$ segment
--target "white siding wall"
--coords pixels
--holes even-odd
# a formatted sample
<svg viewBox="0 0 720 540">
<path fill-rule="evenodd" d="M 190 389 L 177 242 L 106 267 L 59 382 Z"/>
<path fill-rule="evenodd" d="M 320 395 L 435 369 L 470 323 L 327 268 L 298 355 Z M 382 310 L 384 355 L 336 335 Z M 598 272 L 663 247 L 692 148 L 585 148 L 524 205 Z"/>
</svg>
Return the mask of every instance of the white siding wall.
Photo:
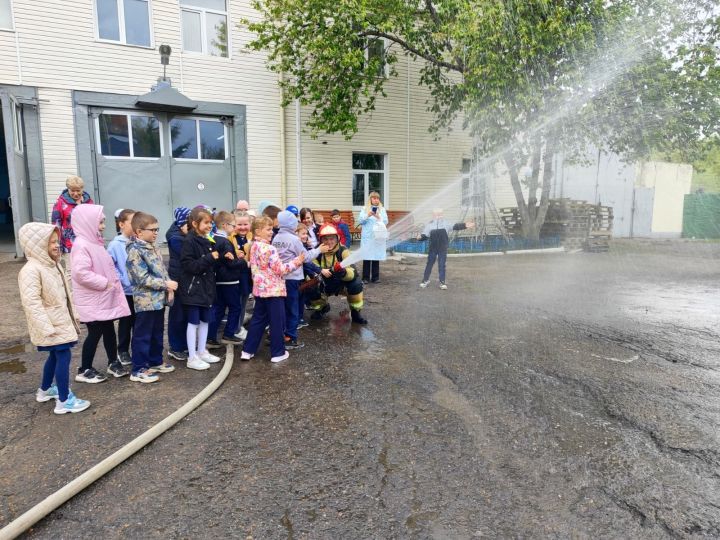
<svg viewBox="0 0 720 540">
<path fill-rule="evenodd" d="M 352 206 L 352 152 L 387 153 L 389 180 L 388 208 L 394 210 L 411 210 L 421 206 L 459 206 L 461 197 L 460 174 L 463 157 L 469 157 L 471 141 L 467 133 L 461 131 L 459 121 L 451 134 L 442 134 L 436 141 L 428 130 L 432 122 L 432 115 L 427 111 L 428 89 L 419 85 L 419 65 L 402 57 L 396 66 L 399 78 L 389 80 L 386 87 L 388 97 L 377 101 L 373 115 L 361 117 L 359 132 L 349 141 L 340 136 L 321 136 L 315 141 L 305 133 L 301 138 L 303 205 L 327 209 L 335 207 L 349 210 Z M 289 202 L 300 203 L 297 193 L 295 111 L 293 106 L 286 108 L 287 197 Z M 310 111 L 303 108 L 302 117 L 306 121 Z M 418 218 L 423 221 L 427 216 L 423 215 Z"/>
<path fill-rule="evenodd" d="M 43 157 L 48 207 L 48 213 L 56 201 L 60 193 L 65 187 L 65 182 L 68 175 L 77 174 L 77 165 L 73 114 L 71 93 L 68 89 L 40 88 L 38 98 L 41 104 L 40 126 L 43 143 Z"/>
<path fill-rule="evenodd" d="M 13 0 L 16 25 L 15 32 L 0 32 L 0 84 L 19 84 L 16 38 L 20 45 L 22 84 L 40 88 L 40 112 L 46 168 L 48 201 L 55 201 L 67 175 L 77 171 L 72 111 L 71 90 L 80 90 L 126 94 L 145 94 L 162 72 L 156 46 L 167 43 L 173 50 L 168 75 L 182 92 L 196 100 L 246 104 L 247 108 L 247 127 L 250 201 L 254 206 L 261 198 L 281 202 L 281 170 L 280 97 L 276 76 L 265 68 L 265 54 L 246 52 L 244 48 L 251 36 L 236 26 L 241 17 L 256 17 L 247 0 L 229 1 L 231 58 L 221 58 L 182 52 L 180 28 L 180 10 L 177 0 L 151 0 L 153 49 L 101 42 L 95 38 L 94 0 Z M 437 141 L 426 131 L 433 117 L 426 111 L 427 90 L 418 86 L 418 67 L 410 65 L 408 86 L 408 65 L 404 57 L 397 66 L 401 77 L 388 83 L 389 98 L 378 101 L 378 111 L 362 120 L 360 133 L 351 141 L 335 136 L 314 141 L 303 135 L 303 203 L 313 206 L 351 208 L 351 156 L 353 151 L 371 151 L 389 154 L 390 209 L 409 209 L 430 198 L 440 187 L 458 178 L 462 157 L 469 155 L 470 140 L 458 131 Z M 294 108 L 285 111 L 286 127 L 287 201 L 298 201 L 295 170 Z M 459 184 L 450 199 L 459 205 L 460 191 Z"/>
</svg>

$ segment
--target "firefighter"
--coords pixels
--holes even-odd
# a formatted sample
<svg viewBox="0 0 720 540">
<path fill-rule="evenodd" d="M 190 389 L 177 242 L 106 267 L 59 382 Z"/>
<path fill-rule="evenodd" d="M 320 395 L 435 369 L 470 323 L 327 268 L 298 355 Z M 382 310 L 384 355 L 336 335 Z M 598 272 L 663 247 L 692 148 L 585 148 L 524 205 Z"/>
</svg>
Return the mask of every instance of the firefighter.
<svg viewBox="0 0 720 540">
<path fill-rule="evenodd" d="M 312 318 L 318 320 L 331 309 L 328 303 L 328 295 L 334 295 L 345 294 L 350 308 L 352 322 L 359 324 L 367 324 L 367 320 L 362 317 L 361 312 L 363 305 L 363 284 L 354 267 L 350 265 L 344 268 L 341 263 L 350 256 L 350 250 L 340 244 L 338 231 L 332 224 L 322 225 L 318 233 L 319 240 L 328 247 L 328 251 L 317 258 L 315 262 L 321 270 L 322 280 L 322 285 L 309 291 L 310 306 L 314 311 Z"/>
</svg>

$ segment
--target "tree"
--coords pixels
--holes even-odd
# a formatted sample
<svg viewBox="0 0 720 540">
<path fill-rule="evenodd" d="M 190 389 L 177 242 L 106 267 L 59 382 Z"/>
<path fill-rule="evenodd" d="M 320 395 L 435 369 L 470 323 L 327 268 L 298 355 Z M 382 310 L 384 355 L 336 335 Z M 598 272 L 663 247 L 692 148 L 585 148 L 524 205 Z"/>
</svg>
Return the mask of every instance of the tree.
<svg viewBox="0 0 720 540">
<path fill-rule="evenodd" d="M 525 236 L 537 240 L 549 201 L 553 157 L 557 151 L 579 158 L 590 144 L 637 160 L 653 152 L 681 149 L 689 155 L 698 149 L 704 138 L 717 131 L 720 117 L 718 52 L 719 16 L 714 0 L 556 0 L 459 0 L 411 2 L 396 0 L 254 0 L 262 19 L 245 23 L 257 35 L 249 47 L 268 51 L 268 68 L 286 74 L 281 83 L 285 105 L 296 98 L 312 112 L 307 126 L 313 136 L 325 131 L 351 137 L 358 129 L 358 117 L 374 109 L 377 97 L 384 96 L 385 78 L 377 77 L 378 62 L 386 61 L 390 77 L 397 76 L 393 66 L 402 54 L 421 62 L 420 83 L 429 87 L 433 99 L 427 104 L 436 119 L 430 129 L 440 135 L 460 114 L 474 139 L 477 149 L 489 162 L 502 161 L 507 167 L 518 204 Z M 373 39 L 385 38 L 390 44 L 383 59 L 366 57 L 366 49 Z M 519 174 L 527 166 L 530 175 Z"/>
</svg>

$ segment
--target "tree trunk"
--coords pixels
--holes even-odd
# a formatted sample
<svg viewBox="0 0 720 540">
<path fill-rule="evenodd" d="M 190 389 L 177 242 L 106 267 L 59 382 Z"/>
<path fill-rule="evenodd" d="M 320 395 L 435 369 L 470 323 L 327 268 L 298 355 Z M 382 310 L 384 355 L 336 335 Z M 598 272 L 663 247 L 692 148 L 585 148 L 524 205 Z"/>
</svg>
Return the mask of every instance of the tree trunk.
<svg viewBox="0 0 720 540">
<path fill-rule="evenodd" d="M 509 153 L 504 154 L 504 160 L 509 172 L 511 183 L 518 206 L 523 234 L 526 238 L 533 233 L 533 220 L 531 220 L 527 204 L 526 204 L 522 190 L 522 186 L 518 176 L 518 170 L 512 155 Z"/>
</svg>

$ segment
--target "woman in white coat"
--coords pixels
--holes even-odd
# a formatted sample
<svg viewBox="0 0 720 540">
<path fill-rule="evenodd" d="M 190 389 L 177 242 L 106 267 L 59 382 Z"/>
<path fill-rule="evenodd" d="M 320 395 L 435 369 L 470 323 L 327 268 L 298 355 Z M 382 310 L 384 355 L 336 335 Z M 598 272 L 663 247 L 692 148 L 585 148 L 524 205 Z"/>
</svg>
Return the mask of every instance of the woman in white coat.
<svg viewBox="0 0 720 540">
<path fill-rule="evenodd" d="M 362 279 L 364 283 L 371 282 L 376 284 L 379 280 L 379 262 L 386 259 L 386 253 L 388 234 L 387 230 L 388 218 L 387 213 L 381 202 L 379 193 L 371 192 L 364 208 L 360 211 L 357 222 L 362 229 L 361 236 L 361 249 L 363 256 L 363 266 Z"/>
</svg>

